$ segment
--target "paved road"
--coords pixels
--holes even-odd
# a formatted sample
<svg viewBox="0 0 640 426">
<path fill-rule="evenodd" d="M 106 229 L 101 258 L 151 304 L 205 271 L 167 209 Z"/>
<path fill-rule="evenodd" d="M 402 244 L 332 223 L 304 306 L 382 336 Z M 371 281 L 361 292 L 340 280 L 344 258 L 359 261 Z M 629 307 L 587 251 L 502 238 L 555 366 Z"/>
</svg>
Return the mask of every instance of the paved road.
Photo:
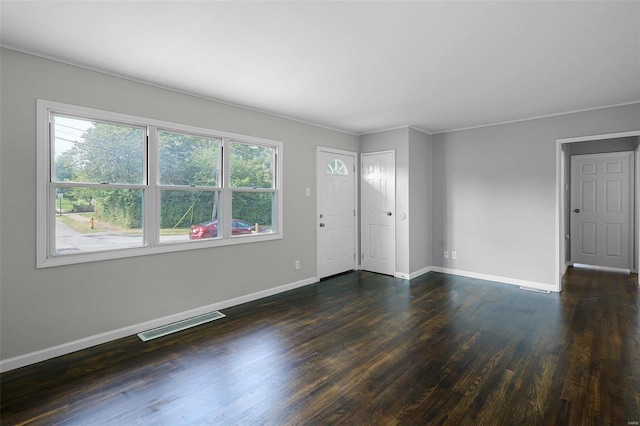
<svg viewBox="0 0 640 426">
<path fill-rule="evenodd" d="M 97 232 L 88 234 L 84 234 L 73 229 L 61 221 L 56 219 L 56 254 L 63 254 L 78 253 L 92 251 L 100 251 L 133 247 L 140 247 L 143 243 L 143 239 L 141 235 L 123 235 L 112 229 L 104 232 Z M 184 241 L 188 241 L 188 235 L 177 235 L 173 236 L 162 236 L 162 242 Z M 87 221 L 81 215 L 82 221 Z"/>
</svg>

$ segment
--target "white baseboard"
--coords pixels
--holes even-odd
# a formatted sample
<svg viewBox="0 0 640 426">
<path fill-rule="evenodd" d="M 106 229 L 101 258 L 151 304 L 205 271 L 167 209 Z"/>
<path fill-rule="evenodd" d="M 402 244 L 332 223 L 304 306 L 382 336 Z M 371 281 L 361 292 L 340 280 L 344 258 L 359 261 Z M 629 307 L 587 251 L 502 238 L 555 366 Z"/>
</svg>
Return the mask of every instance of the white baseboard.
<svg viewBox="0 0 640 426">
<path fill-rule="evenodd" d="M 441 267 L 431 267 L 432 271 L 478 279 L 497 282 L 507 284 L 532 288 L 545 291 L 558 292 L 558 290 L 556 286 L 552 284 L 547 284 L 524 280 L 478 273 Z"/>
<path fill-rule="evenodd" d="M 308 285 L 319 282 L 315 276 L 303 280 L 205 306 L 141 323 L 99 334 L 38 351 L 0 361 L 0 372 L 8 371 L 87 348 L 152 329 L 216 310 L 220 310 L 235 306 Z M 432 271 L 503 283 L 554 292 L 558 291 L 555 285 L 471 272 L 447 268 L 431 266 L 409 273 L 396 272 L 396 278 L 411 279 Z"/>
<path fill-rule="evenodd" d="M 99 334 L 38 351 L 0 361 L 0 372 L 8 371 L 67 354 L 121 338 L 129 336 L 151 329 L 169 324 L 213 311 L 224 309 L 263 298 L 297 288 L 319 282 L 316 276 L 299 281 L 231 299 L 156 319 Z"/>
<path fill-rule="evenodd" d="M 417 277 L 425 274 L 434 270 L 432 266 L 429 266 L 413 272 L 410 275 L 410 279 L 413 279 Z"/>
<path fill-rule="evenodd" d="M 393 275 L 397 278 L 400 278 L 408 280 L 410 280 L 427 273 L 433 270 L 433 267 L 429 266 L 416 271 L 409 273 L 397 272 Z"/>
</svg>

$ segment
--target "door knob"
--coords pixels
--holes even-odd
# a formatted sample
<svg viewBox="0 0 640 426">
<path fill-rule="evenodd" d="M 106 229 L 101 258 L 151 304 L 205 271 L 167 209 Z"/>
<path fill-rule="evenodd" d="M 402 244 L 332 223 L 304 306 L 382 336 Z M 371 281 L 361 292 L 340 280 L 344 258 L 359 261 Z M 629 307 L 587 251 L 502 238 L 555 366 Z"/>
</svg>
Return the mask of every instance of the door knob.
<svg viewBox="0 0 640 426">
<path fill-rule="evenodd" d="M 575 209 L 574 212 L 576 213 L 580 213 L 580 209 Z"/>
<path fill-rule="evenodd" d="M 391 217 L 392 213 L 391 211 L 387 211 L 386 213 L 389 217 L 390 215 Z"/>
<path fill-rule="evenodd" d="M 321 227 L 325 227 L 325 224 L 324 223 L 320 223 L 319 226 Z"/>
</svg>

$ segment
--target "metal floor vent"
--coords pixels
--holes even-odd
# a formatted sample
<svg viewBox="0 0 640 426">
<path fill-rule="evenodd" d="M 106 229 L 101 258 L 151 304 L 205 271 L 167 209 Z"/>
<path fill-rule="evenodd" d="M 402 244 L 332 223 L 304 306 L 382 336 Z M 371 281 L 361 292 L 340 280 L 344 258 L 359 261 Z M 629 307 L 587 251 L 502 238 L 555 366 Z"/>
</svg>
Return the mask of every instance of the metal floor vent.
<svg viewBox="0 0 640 426">
<path fill-rule="evenodd" d="M 215 320 L 225 317 L 227 316 L 218 311 L 208 313 L 204 314 L 173 323 L 143 332 L 138 334 L 138 337 L 143 341 L 147 341 L 180 331 L 196 326 Z"/>
<path fill-rule="evenodd" d="M 547 290 L 543 290 L 532 288 L 526 287 L 522 287 L 522 285 L 519 289 L 527 291 L 542 293 L 546 294 L 550 294 L 551 292 Z"/>
</svg>

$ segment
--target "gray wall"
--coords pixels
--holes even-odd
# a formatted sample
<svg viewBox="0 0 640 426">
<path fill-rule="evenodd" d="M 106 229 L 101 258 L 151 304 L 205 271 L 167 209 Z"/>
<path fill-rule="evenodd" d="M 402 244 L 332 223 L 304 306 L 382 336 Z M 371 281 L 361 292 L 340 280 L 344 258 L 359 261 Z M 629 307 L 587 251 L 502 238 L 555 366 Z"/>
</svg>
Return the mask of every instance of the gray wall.
<svg viewBox="0 0 640 426">
<path fill-rule="evenodd" d="M 431 266 L 431 202 L 430 198 L 431 186 L 431 136 L 425 133 L 409 127 L 390 130 L 360 136 L 360 153 L 368 153 L 395 150 L 396 190 L 396 272 L 406 276 Z M 405 219 L 401 219 L 402 212 L 406 215 Z"/>
<path fill-rule="evenodd" d="M 638 104 L 429 136 L 408 127 L 359 137 L 210 101 L 3 49 L 0 54 L 2 123 L 0 153 L 0 232 L 0 358 L 4 360 L 151 320 L 312 278 L 316 275 L 315 197 L 305 197 L 305 187 L 315 188 L 315 154 L 317 145 L 359 152 L 396 150 L 397 222 L 397 271 L 410 274 L 430 265 L 550 284 L 555 283 L 555 205 L 556 139 L 640 129 L 640 108 Z M 284 142 L 284 240 L 146 256 L 43 269 L 35 269 L 36 104 L 38 98 L 278 140 Z M 443 249 L 458 251 L 458 260 L 443 261 Z M 293 260 L 300 259 L 302 268 L 296 272 Z M 398 220 L 400 211 L 408 214 L 406 221 Z M 246 269 L 247 258 L 254 267 Z"/>
<path fill-rule="evenodd" d="M 394 150 L 395 154 L 396 198 L 396 211 L 394 212 L 396 220 L 396 272 L 406 274 L 410 274 L 409 220 L 400 220 L 401 213 L 409 214 L 409 127 L 391 130 L 363 135 L 360 138 L 360 153 L 367 153 Z"/>
<path fill-rule="evenodd" d="M 432 165 L 433 169 L 432 206 L 433 217 L 432 230 L 433 265 L 441 267 L 549 284 L 555 284 L 556 246 L 556 139 L 628 131 L 640 129 L 640 104 L 629 105 L 462 131 L 457 131 L 434 135 L 432 139 Z M 458 259 L 445 261 L 442 254 L 445 249 L 458 251 Z"/>
<path fill-rule="evenodd" d="M 409 223 L 409 252 L 410 261 L 409 270 L 413 273 L 432 266 L 431 247 L 431 135 L 409 128 L 409 213 L 408 217 Z"/>
<path fill-rule="evenodd" d="M 0 169 L 1 173 L 0 240 L 1 346 L 0 358 L 4 360 L 136 324 L 311 278 L 316 275 L 315 196 L 305 197 L 305 187 L 315 188 L 315 154 L 317 145 L 353 151 L 358 150 L 358 137 L 264 114 L 229 106 L 4 49 L 1 53 L 1 101 L 2 115 Z M 36 102 L 38 98 L 283 141 L 284 145 L 284 240 L 145 256 L 36 270 L 36 211 Z M 301 270 L 294 270 L 294 259 L 301 260 Z"/>
</svg>

